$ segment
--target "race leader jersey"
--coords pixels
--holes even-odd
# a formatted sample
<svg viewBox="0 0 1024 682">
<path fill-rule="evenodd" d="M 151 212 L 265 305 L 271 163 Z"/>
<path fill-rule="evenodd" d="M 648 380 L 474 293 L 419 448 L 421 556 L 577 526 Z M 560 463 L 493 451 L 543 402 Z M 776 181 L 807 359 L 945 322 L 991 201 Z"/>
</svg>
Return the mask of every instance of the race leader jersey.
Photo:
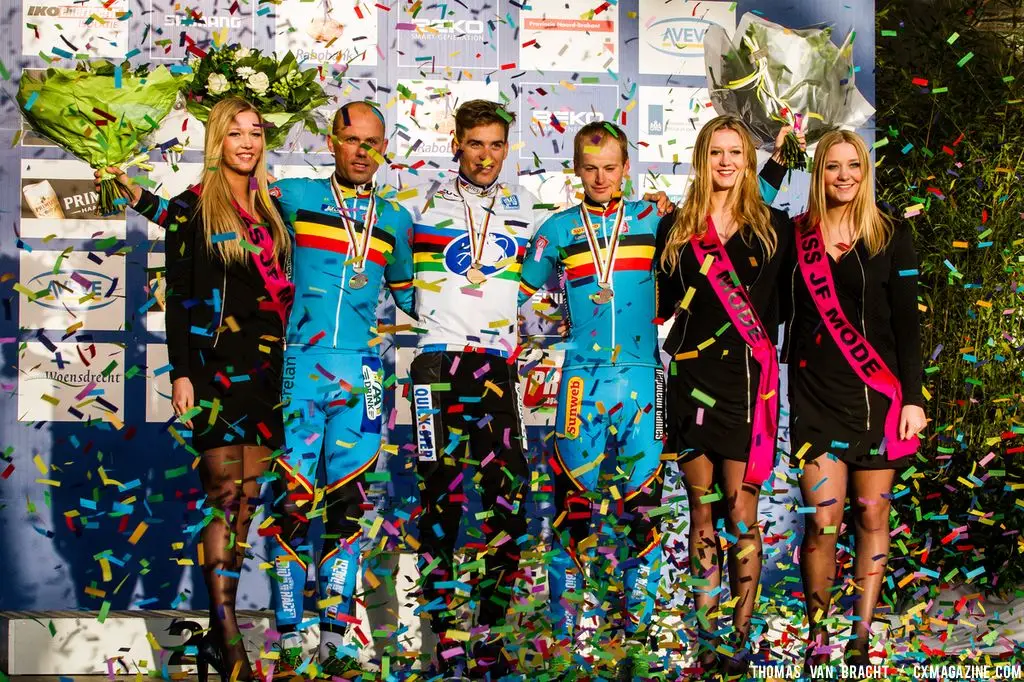
<svg viewBox="0 0 1024 682">
<path fill-rule="evenodd" d="M 545 285 L 556 268 L 565 276 L 560 278 L 565 295 L 569 332 L 568 340 L 559 346 L 565 348 L 564 368 L 598 364 L 609 364 L 660 367 L 656 318 L 656 280 L 654 274 L 655 242 L 659 218 L 655 204 L 645 201 L 613 202 L 605 207 L 593 203 L 584 203 L 554 214 L 540 228 L 525 258 L 519 295 L 520 304 L 525 303 L 541 287 Z"/>
<path fill-rule="evenodd" d="M 367 185 L 361 188 L 339 187 L 340 207 L 330 179 L 296 179 L 282 179 L 271 186 L 271 193 L 280 203 L 283 218 L 294 235 L 293 274 L 295 293 L 287 331 L 287 343 L 333 349 L 340 351 L 376 355 L 377 310 L 382 278 L 386 281 L 398 306 L 408 313 L 412 312 L 412 258 L 411 245 L 412 223 L 410 214 L 396 203 Z M 371 204 L 373 208 L 372 229 L 367 243 L 364 219 Z"/>
<path fill-rule="evenodd" d="M 518 316 L 517 297 L 523 257 L 539 223 L 549 212 L 538 209 L 539 201 L 521 186 L 496 183 L 487 188 L 481 188 L 456 177 L 427 192 L 427 205 L 414 222 L 414 260 L 416 287 L 415 305 L 421 333 L 416 352 L 457 351 L 469 348 L 486 350 L 507 357 L 515 351 Z M 477 283 L 470 281 L 477 271 L 483 279 Z"/>
</svg>

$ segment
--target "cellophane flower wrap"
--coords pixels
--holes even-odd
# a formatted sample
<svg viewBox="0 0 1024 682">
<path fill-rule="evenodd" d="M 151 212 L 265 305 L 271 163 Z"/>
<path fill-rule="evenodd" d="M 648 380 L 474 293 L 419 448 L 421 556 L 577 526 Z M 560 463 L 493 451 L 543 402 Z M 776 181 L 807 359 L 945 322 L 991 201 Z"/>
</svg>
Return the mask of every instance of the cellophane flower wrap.
<svg viewBox="0 0 1024 682">
<path fill-rule="evenodd" d="M 213 50 L 192 61 L 194 76 L 186 93 L 188 111 L 205 124 L 213 105 L 227 97 L 241 97 L 255 106 L 268 125 L 263 132 L 267 149 L 277 149 L 284 145 L 293 126 L 300 123 L 311 132 L 318 133 L 325 127 L 325 122 L 315 109 L 329 102 L 329 98 L 316 79 L 318 72 L 315 68 L 301 70 L 293 54 L 289 52 L 279 61 L 273 57 L 245 47 L 232 46 Z"/>
<path fill-rule="evenodd" d="M 748 124 L 759 146 L 771 145 L 783 125 L 804 125 L 808 145 L 814 144 L 825 132 L 839 128 L 856 128 L 864 125 L 874 113 L 874 109 L 856 88 L 853 58 L 853 32 L 837 47 L 831 40 L 831 27 L 792 30 L 747 12 L 742 18 L 732 40 L 722 27 L 712 26 L 704 36 L 705 62 L 711 100 L 718 113 L 738 116 Z M 783 146 L 787 167 L 805 167 L 806 155 L 800 151 L 795 137 L 791 135 Z"/>
<path fill-rule="evenodd" d="M 144 65 L 133 68 L 128 62 L 118 65 L 102 60 L 93 62 L 83 62 L 75 69 L 51 68 L 39 77 L 23 72 L 16 97 L 23 116 L 33 130 L 97 169 L 113 166 L 128 167 L 134 165 L 144 166 L 151 146 L 151 136 L 172 109 L 182 85 L 182 77 L 176 76 L 162 66 L 151 69 Z M 104 173 L 100 183 L 98 211 L 105 216 L 123 211 L 127 202 L 124 189 L 111 176 Z"/>
</svg>

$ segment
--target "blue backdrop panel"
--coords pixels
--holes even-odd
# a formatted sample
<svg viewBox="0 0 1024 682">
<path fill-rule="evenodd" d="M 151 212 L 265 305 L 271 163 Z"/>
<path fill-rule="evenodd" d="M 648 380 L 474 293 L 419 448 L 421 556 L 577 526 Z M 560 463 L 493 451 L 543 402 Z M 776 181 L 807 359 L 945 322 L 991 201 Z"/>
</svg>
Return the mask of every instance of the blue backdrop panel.
<svg viewBox="0 0 1024 682">
<path fill-rule="evenodd" d="M 0 83 L 0 393 L 0 553 L 5 562 L 0 588 L 0 610 L 132 608 L 202 607 L 206 598 L 195 566 L 195 530 L 202 517 L 202 496 L 191 456 L 168 433 L 164 337 L 149 284 L 163 260 L 160 233 L 131 213 L 126 222 L 93 220 L 90 171 L 57 148 L 28 136 L 11 145 L 22 128 L 14 96 L 22 70 L 70 65 L 74 53 L 170 64 L 218 39 L 267 51 L 291 49 L 311 63 L 320 59 L 333 104 L 370 95 L 385 107 L 395 161 L 410 167 L 381 173 L 394 186 L 425 182 L 452 168 L 445 117 L 461 98 L 483 94 L 504 100 L 518 116 L 504 179 L 522 182 L 559 202 L 573 197 L 566 173 L 573 135 L 586 121 L 619 117 L 631 140 L 649 142 L 632 150 L 633 175 L 684 176 L 688 170 L 688 152 L 672 157 L 670 136 L 694 131 L 691 89 L 704 88 L 699 43 L 706 25 L 699 16 L 740 18 L 748 10 L 794 28 L 829 22 L 839 37 L 854 29 L 858 87 L 873 102 L 873 3 L 866 0 L 765 2 L 622 2 L 616 5 L 588 0 L 533 4 L 546 10 L 523 8 L 522 3 L 476 1 L 426 6 L 411 16 L 400 2 L 381 12 L 370 2 L 241 2 L 230 0 L 5 0 L 0 7 L 0 61 L 10 77 Z M 391 473 L 387 514 L 400 514 L 416 505 L 408 428 L 395 418 L 389 439 L 400 448 L 385 464 Z M 271 159 L 279 173 L 322 173 L 331 162 L 322 140 L 308 135 Z M 179 113 L 168 129 L 192 134 L 192 143 L 179 160 L 181 171 L 163 178 L 166 186 L 189 184 L 202 160 L 197 144 L 201 131 Z M 270 602 L 267 578 L 250 562 L 241 583 L 240 607 L 264 607 Z M 17 282 L 34 291 L 49 287 L 50 295 L 34 302 L 13 287 Z M 780 507 L 767 506 L 776 526 L 789 522 Z M 779 204 L 802 205 L 799 191 L 782 195 Z M 59 255 L 67 250 L 75 265 L 54 269 Z M 398 101 L 399 85 L 414 93 L 416 102 Z M 388 347 L 388 373 L 395 371 L 395 351 Z M 254 549 L 265 560 L 264 543 L 253 535 Z M 530 441 L 539 443 L 544 430 L 533 428 Z M 394 318 L 391 305 L 382 306 L 382 317 Z"/>
</svg>

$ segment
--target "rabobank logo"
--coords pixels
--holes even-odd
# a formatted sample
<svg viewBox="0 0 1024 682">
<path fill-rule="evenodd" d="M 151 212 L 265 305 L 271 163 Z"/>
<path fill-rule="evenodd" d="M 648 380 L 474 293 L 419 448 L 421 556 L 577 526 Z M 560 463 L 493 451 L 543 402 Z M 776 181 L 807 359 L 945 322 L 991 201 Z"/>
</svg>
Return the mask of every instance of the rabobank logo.
<svg viewBox="0 0 1024 682">
<path fill-rule="evenodd" d="M 702 57 L 704 52 L 703 44 L 705 35 L 713 23 L 698 17 L 687 17 L 683 16 L 664 19 L 650 24 L 646 29 L 645 39 L 650 47 L 661 53 L 674 57 L 688 57 L 693 58 Z"/>
<path fill-rule="evenodd" d="M 55 274 L 49 269 L 29 279 L 26 283 L 27 288 L 35 291 L 44 288 L 48 290 L 48 294 L 34 299 L 34 303 L 47 309 L 77 313 L 103 309 L 114 303 L 115 297 L 109 295 L 118 284 L 117 279 L 106 274 L 88 270 L 77 270 L 68 278 L 64 272 Z"/>
<path fill-rule="evenodd" d="M 514 257 L 517 251 L 516 241 L 509 235 L 490 233 L 487 238 L 481 260 L 481 271 L 484 276 L 490 276 L 506 268 L 508 259 Z M 472 265 L 473 257 L 471 251 L 470 236 L 465 234 L 449 243 L 444 252 L 444 261 L 446 269 L 456 275 L 465 275 Z"/>
</svg>

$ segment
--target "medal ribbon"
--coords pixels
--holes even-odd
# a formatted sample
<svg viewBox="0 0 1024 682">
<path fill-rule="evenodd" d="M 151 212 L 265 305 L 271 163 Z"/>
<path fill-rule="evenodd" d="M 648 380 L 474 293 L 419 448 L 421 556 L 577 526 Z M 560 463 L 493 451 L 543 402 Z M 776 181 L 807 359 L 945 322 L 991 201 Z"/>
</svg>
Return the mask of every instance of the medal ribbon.
<svg viewBox="0 0 1024 682">
<path fill-rule="evenodd" d="M 461 180 L 456 180 L 455 184 L 456 190 L 463 201 L 467 227 L 470 239 L 471 261 L 471 267 L 475 267 L 482 262 L 483 253 L 489 228 L 489 224 L 497 198 L 497 194 L 501 189 L 500 184 L 494 187 L 494 195 L 485 211 L 485 218 L 480 234 L 478 235 L 473 218 L 472 211 L 466 198 L 461 189 Z"/>
<path fill-rule="evenodd" d="M 890 400 L 884 426 L 885 448 L 888 460 L 894 460 L 916 453 L 920 439 L 913 437 L 904 440 L 899 437 L 899 425 L 903 402 L 902 389 L 899 380 L 872 346 L 848 320 L 839 303 L 819 223 L 810 229 L 806 229 L 806 215 L 797 219 L 797 246 L 798 266 L 815 306 L 833 339 L 851 368 L 868 387 L 883 394 Z M 862 357 L 855 359 L 853 349 L 858 349 Z"/>
<path fill-rule="evenodd" d="M 620 200 L 618 206 L 612 233 L 607 242 L 607 259 L 601 259 L 601 248 L 594 228 L 585 205 L 581 204 L 580 209 L 582 214 L 585 232 L 598 279 L 598 283 L 601 288 L 606 288 L 613 269 L 619 241 L 618 237 L 624 222 L 625 208 L 624 202 Z"/>
<path fill-rule="evenodd" d="M 354 268 L 355 272 L 360 273 L 364 271 L 368 257 L 372 234 L 376 219 L 375 202 L 376 196 L 375 187 L 371 186 L 368 206 L 363 217 L 361 233 L 357 232 L 355 220 L 346 213 L 346 208 L 343 202 L 343 192 L 333 174 L 330 179 L 332 190 L 340 211 L 340 215 L 348 236 L 350 248 L 356 247 L 358 260 Z M 355 211 L 357 211 L 359 198 L 357 193 Z"/>
</svg>

